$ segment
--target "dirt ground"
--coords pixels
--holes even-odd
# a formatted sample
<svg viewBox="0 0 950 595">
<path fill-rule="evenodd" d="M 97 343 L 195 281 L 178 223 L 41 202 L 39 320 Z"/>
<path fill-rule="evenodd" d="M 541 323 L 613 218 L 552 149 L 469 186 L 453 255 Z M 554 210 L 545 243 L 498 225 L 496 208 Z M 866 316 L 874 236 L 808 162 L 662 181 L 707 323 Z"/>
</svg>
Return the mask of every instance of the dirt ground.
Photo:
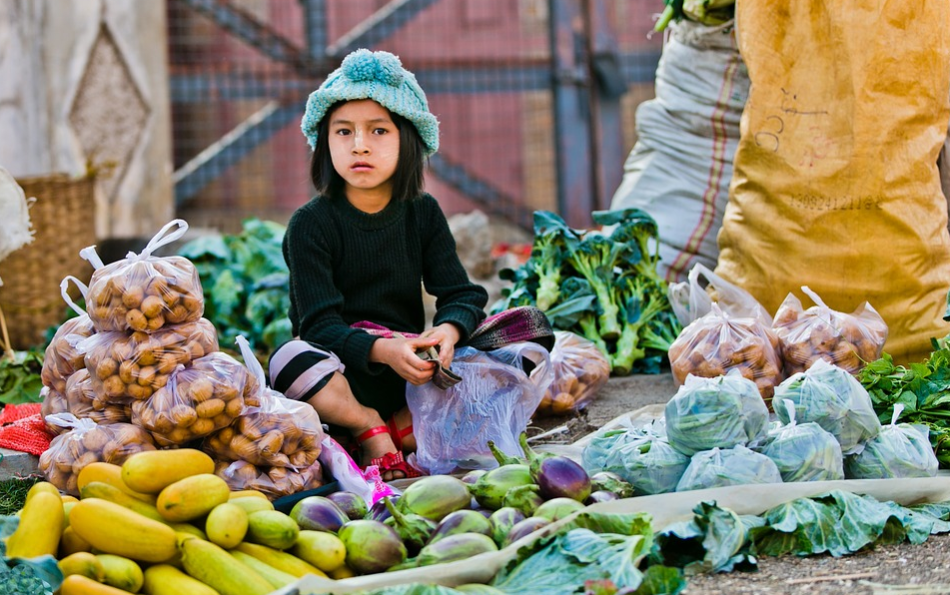
<svg viewBox="0 0 950 595">
<path fill-rule="evenodd" d="M 759 572 L 721 574 L 690 577 L 685 595 L 835 595 L 839 594 L 872 595 L 950 595 L 950 535 L 937 535 L 920 545 L 902 544 L 894 546 L 884 546 L 837 559 L 830 556 L 759 558 Z M 669 373 L 656 376 L 635 376 L 624 378 L 613 378 L 585 410 L 576 415 L 534 419 L 528 429 L 529 438 L 556 429 L 564 429 L 533 442 L 539 444 L 569 444 L 596 430 L 618 416 L 647 405 L 664 403 L 675 393 L 676 388 Z"/>
</svg>

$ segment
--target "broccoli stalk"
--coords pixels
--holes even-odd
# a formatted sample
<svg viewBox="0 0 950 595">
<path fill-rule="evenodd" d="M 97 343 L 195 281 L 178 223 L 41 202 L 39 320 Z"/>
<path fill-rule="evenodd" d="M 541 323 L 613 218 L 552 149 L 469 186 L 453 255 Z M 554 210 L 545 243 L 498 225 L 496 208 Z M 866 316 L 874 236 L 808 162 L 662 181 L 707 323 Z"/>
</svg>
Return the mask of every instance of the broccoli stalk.
<svg viewBox="0 0 950 595">
<path fill-rule="evenodd" d="M 605 342 L 598 330 L 596 320 L 593 314 L 587 313 L 581 317 L 578 321 L 583 336 L 595 344 L 600 351 L 609 359 L 611 355 Z"/>
<path fill-rule="evenodd" d="M 598 321 L 601 339 L 614 340 L 620 336 L 620 325 L 618 319 L 620 308 L 614 299 L 612 288 L 614 281 L 614 269 L 620 261 L 621 256 L 625 250 L 624 246 L 600 234 L 594 234 L 583 240 L 569 255 L 570 263 L 589 283 L 597 299 L 600 311 Z"/>
<path fill-rule="evenodd" d="M 623 324 L 620 335 L 617 341 L 615 353 L 610 358 L 613 372 L 619 375 L 628 375 L 632 370 L 635 362 L 645 357 L 647 348 L 660 338 L 649 329 L 649 324 L 667 308 L 665 302 L 656 295 L 640 277 L 625 277 L 622 281 L 626 299 L 623 303 Z M 647 344 L 640 344 L 644 335 L 648 337 Z"/>
<path fill-rule="evenodd" d="M 559 235 L 552 233 L 548 233 L 536 238 L 531 257 L 533 271 L 538 276 L 537 307 L 543 311 L 548 311 L 560 298 L 561 273 L 563 257 L 562 245 L 559 241 Z"/>
</svg>

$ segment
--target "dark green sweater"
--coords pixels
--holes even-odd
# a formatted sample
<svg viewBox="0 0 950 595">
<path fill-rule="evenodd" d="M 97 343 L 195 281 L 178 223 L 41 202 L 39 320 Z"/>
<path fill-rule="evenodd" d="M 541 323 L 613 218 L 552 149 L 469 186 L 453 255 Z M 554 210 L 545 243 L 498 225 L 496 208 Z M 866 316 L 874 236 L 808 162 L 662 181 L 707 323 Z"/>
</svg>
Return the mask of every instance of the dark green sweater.
<svg viewBox="0 0 950 595">
<path fill-rule="evenodd" d="M 343 197 L 316 197 L 296 211 L 289 223 L 283 245 L 284 256 L 290 271 L 290 318 L 295 336 L 318 344 L 338 355 L 347 368 L 347 375 L 359 401 L 371 406 L 381 399 L 365 394 L 369 389 L 378 393 L 381 382 L 388 387 L 384 392 L 395 391 L 401 379 L 387 366 L 368 363 L 370 348 L 377 337 L 349 326 L 355 322 L 370 321 L 395 331 L 422 332 L 426 323 L 421 287 L 437 298 L 434 325 L 450 322 L 458 328 L 463 342 L 484 318 L 488 292 L 471 282 L 457 256 L 455 241 L 437 201 L 431 195 L 425 194 L 418 199 L 407 202 L 392 202 L 380 213 L 368 214 L 355 208 Z M 391 376 L 371 381 L 366 376 Z"/>
</svg>

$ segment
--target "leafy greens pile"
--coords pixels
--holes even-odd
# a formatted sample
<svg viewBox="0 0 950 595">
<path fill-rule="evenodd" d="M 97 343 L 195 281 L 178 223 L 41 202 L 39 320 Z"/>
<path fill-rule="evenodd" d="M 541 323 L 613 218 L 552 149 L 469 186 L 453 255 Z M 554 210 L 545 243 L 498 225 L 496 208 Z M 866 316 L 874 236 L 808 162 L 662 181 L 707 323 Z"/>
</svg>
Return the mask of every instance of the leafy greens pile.
<svg viewBox="0 0 950 595">
<path fill-rule="evenodd" d="M 12 359 L 2 357 L 0 352 L 0 408 L 7 404 L 19 404 L 41 401 L 40 392 L 43 386 L 41 376 L 43 361 L 43 353 L 39 348 L 26 351 L 15 351 Z"/>
<path fill-rule="evenodd" d="M 660 364 L 681 329 L 668 301 L 666 283 L 658 274 L 658 229 L 655 220 L 641 209 L 593 212 L 594 223 L 614 228 L 608 235 L 595 230 L 578 230 L 568 227 L 562 218 L 548 211 L 535 211 L 534 216 L 534 241 L 530 258 L 520 267 L 501 271 L 500 278 L 513 282 L 513 286 L 502 291 L 504 298 L 493 307 L 493 313 L 517 306 L 533 305 L 545 312 L 554 328 L 574 332 L 594 342 L 608 358 L 613 374 L 658 373 Z"/>
<path fill-rule="evenodd" d="M 233 346 L 237 335 L 244 335 L 256 352 L 271 352 L 282 343 L 292 338 L 290 322 L 287 316 L 289 305 L 289 272 L 282 254 L 282 243 L 286 228 L 278 223 L 251 218 L 243 222 L 243 231 L 236 235 L 215 235 L 198 238 L 184 245 L 178 253 L 194 262 L 199 274 L 205 299 L 204 316 L 215 326 L 222 346 Z"/>
</svg>

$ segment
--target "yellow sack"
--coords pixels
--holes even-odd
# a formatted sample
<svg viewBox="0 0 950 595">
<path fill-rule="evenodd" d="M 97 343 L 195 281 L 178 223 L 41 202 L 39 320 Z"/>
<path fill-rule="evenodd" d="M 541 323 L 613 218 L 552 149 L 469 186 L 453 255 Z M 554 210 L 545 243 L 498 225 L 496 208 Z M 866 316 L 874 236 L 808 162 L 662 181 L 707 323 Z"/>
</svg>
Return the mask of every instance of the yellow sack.
<svg viewBox="0 0 950 595">
<path fill-rule="evenodd" d="M 716 273 L 749 291 L 770 312 L 775 312 L 786 295 L 806 284 L 836 310 L 849 311 L 868 300 L 884 318 L 890 330 L 885 349 L 901 362 L 920 360 L 930 352 L 930 338 L 947 336 L 950 326 L 941 320 L 950 278 L 950 237 L 947 230 L 947 203 L 942 194 L 935 160 L 945 139 L 950 108 L 950 8 L 946 2 L 863 0 L 840 2 L 776 0 L 737 3 L 738 44 L 751 78 L 751 92 L 743 114 L 729 201 L 718 240 L 721 253 Z"/>
</svg>

